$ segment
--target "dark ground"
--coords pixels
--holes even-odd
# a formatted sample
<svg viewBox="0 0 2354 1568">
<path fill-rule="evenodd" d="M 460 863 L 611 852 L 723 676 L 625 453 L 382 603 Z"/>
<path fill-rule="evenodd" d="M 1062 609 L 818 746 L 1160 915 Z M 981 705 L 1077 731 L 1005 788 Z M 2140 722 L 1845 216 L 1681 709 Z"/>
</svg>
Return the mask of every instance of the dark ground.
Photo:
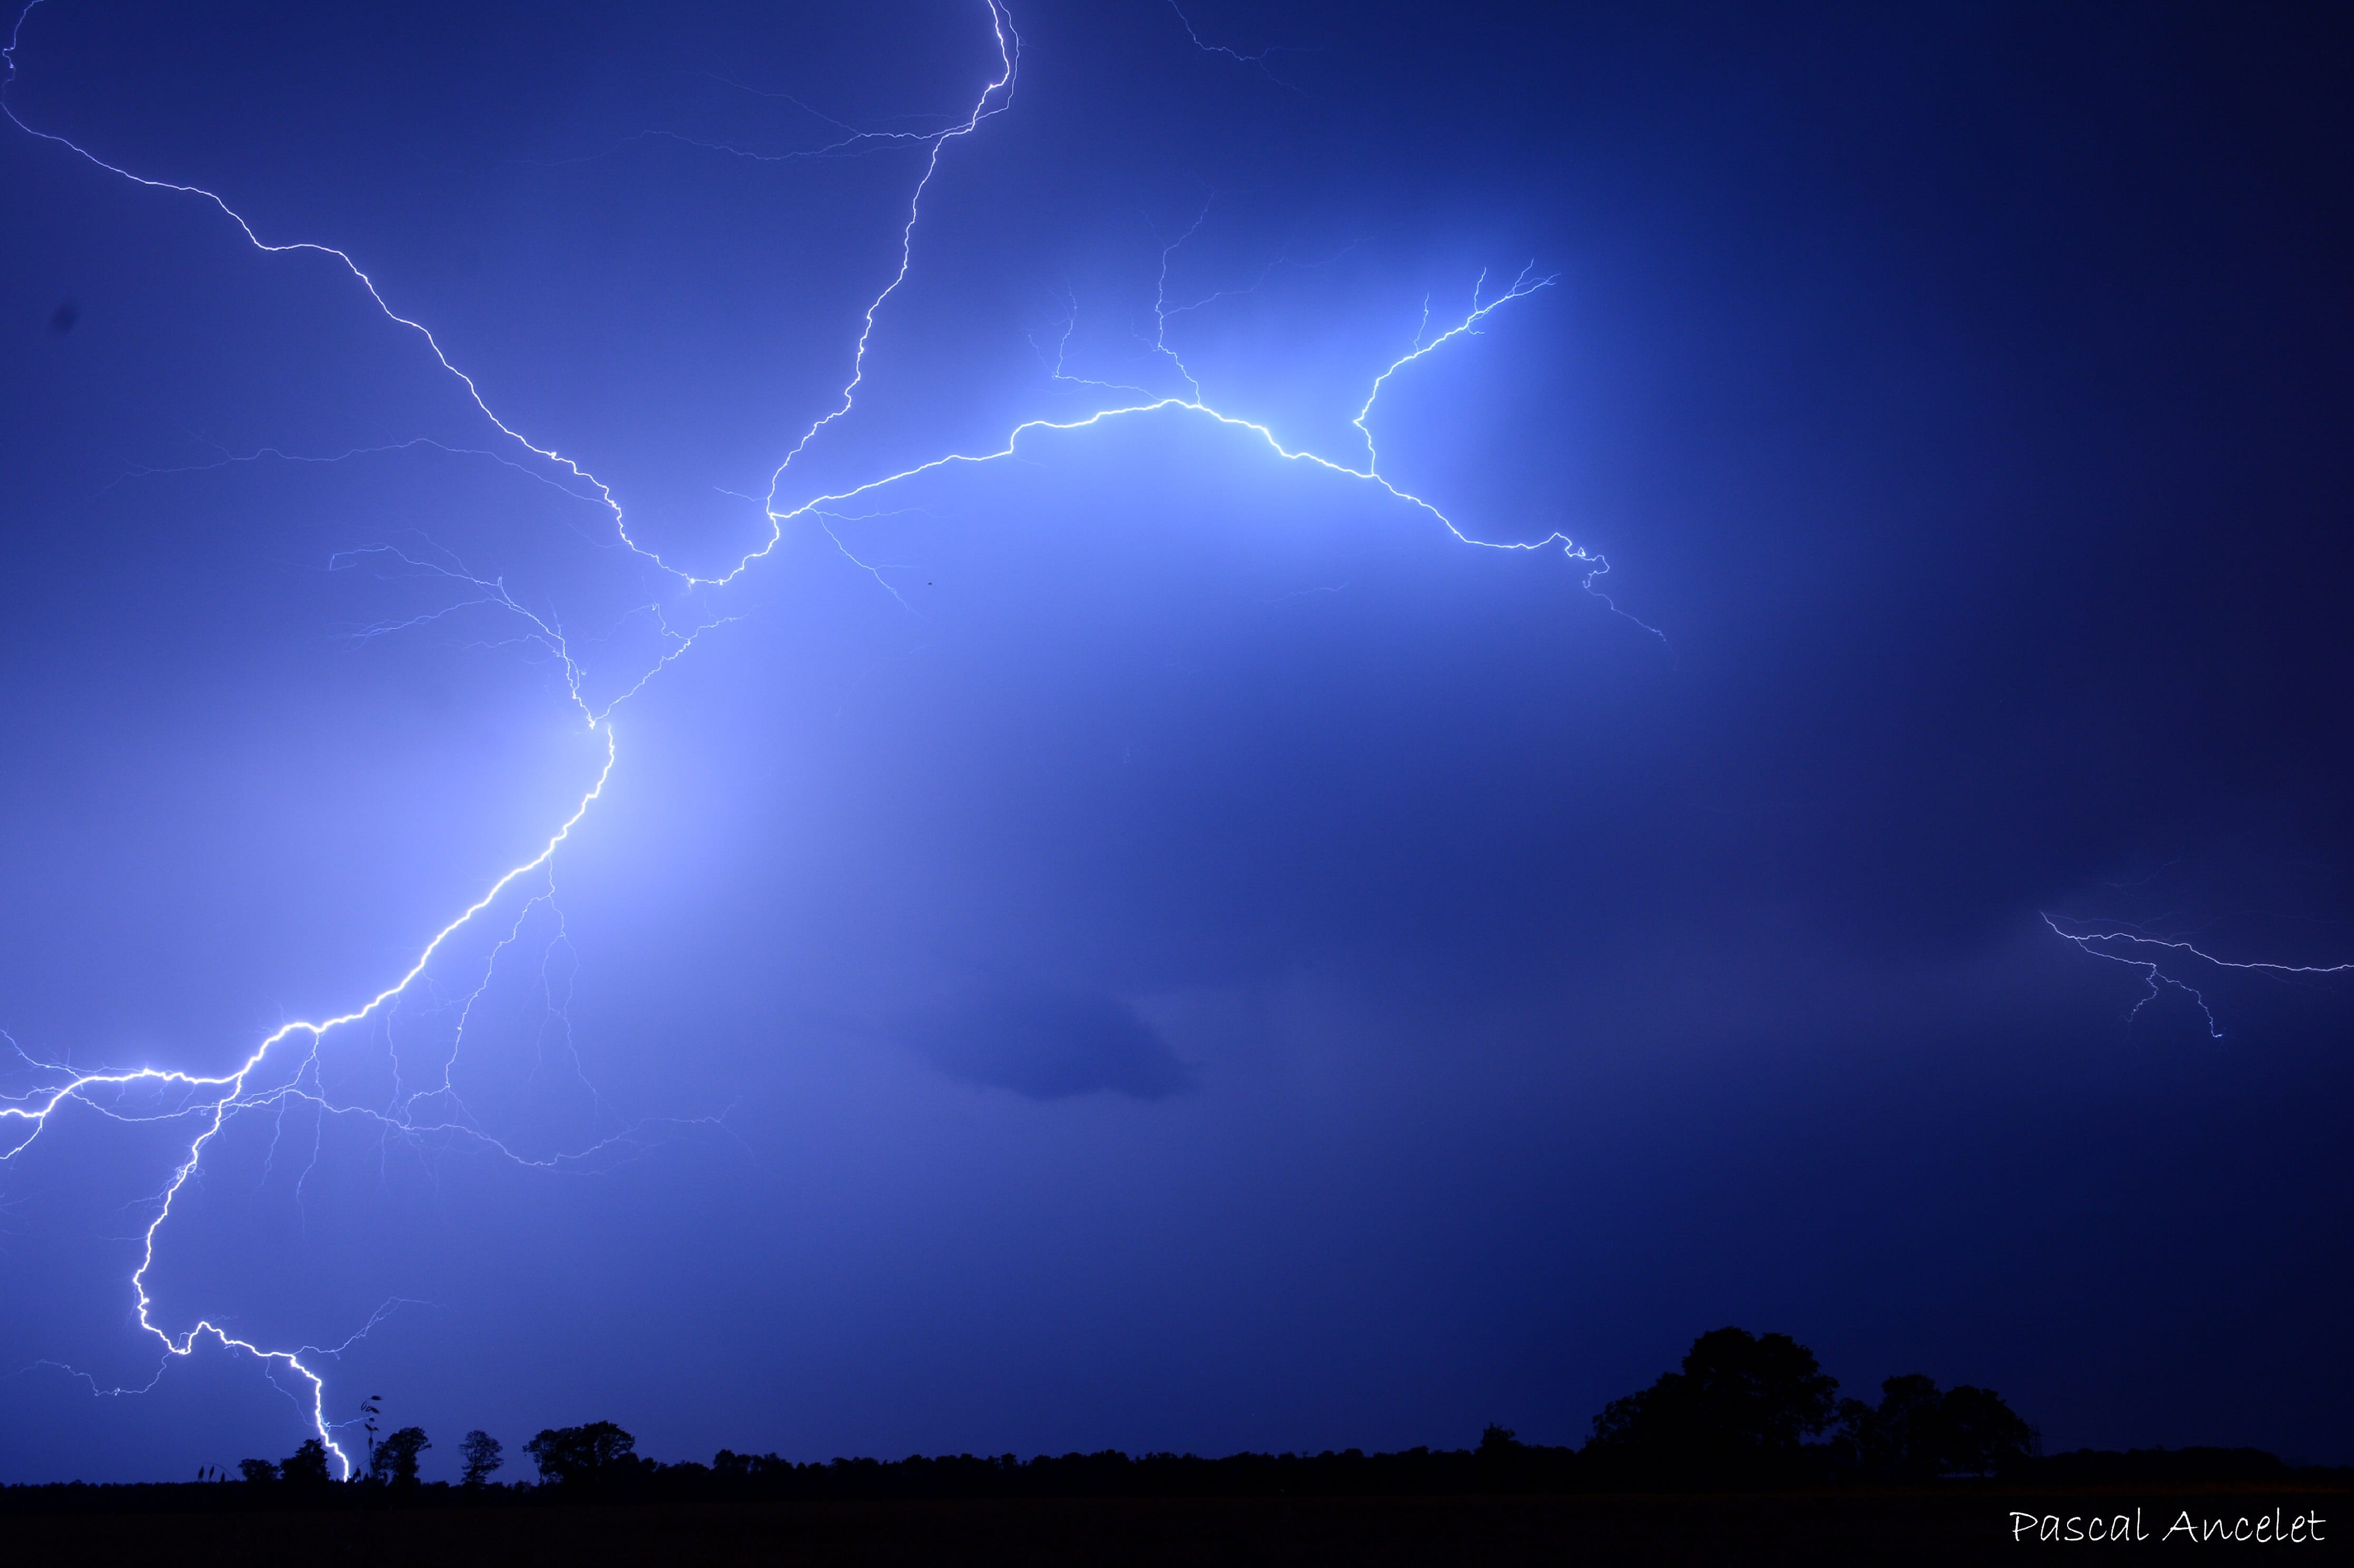
<svg viewBox="0 0 2354 1568">
<path fill-rule="evenodd" d="M 2354 1494 L 2327 1489 L 2236 1488 L 2027 1492 L 1989 1489 L 1732 1496 L 1564 1496 L 1474 1498 L 1042 1499 L 873 1502 L 726 1502 L 286 1511 L 208 1510 L 18 1514 L 5 1520 L 6 1560 L 20 1563 L 402 1564 L 406 1568 L 469 1564 L 1066 1564 L 1975 1563 L 1991 1562 L 2264 1554 L 2312 1563 L 2354 1560 Z M 2161 1534 L 2183 1510 L 2198 1520 L 2320 1513 L 2322 1544 L 2191 1545 Z M 2119 1543 L 2011 1542 L 2011 1509 L 2064 1517 L 2140 1513 L 2147 1539 Z"/>
</svg>

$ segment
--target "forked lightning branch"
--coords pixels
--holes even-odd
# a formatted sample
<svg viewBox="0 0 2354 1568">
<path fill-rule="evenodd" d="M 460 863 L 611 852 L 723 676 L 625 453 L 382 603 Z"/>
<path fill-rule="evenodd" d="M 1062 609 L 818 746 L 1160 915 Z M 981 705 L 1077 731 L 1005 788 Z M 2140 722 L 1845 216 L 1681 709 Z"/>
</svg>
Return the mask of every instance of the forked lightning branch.
<svg viewBox="0 0 2354 1568">
<path fill-rule="evenodd" d="M 1268 461 L 1308 466 L 1422 514 L 1468 546 L 1513 551 L 1559 551 L 1578 566 L 1587 590 L 1607 564 L 1557 531 L 1524 543 L 1479 539 L 1435 503 L 1393 482 L 1382 471 L 1373 424 L 1382 390 L 1416 365 L 1554 280 L 1526 268 L 1491 295 L 1480 279 L 1464 314 L 1433 333 L 1427 323 L 1371 381 L 1352 421 L 1363 449 L 1337 458 L 1285 443 L 1271 426 L 1213 404 L 1169 340 L 1165 258 L 1154 350 L 1170 385 L 1157 393 L 1059 375 L 1058 381 L 1134 394 L 1069 419 L 1023 421 L 986 451 L 953 452 L 828 493 L 793 497 L 796 461 L 856 408 L 876 320 L 917 266 L 925 195 L 966 143 L 1014 101 L 1022 40 L 1002 0 L 982 0 L 996 66 L 962 120 L 938 132 L 881 132 L 872 139 L 919 144 L 923 164 L 909 193 L 894 269 L 872 297 L 846 346 L 849 372 L 838 397 L 784 448 L 761 503 L 767 536 L 726 567 L 699 572 L 678 567 L 639 542 L 614 492 L 574 458 L 540 444 L 502 418 L 426 325 L 400 311 L 352 255 L 332 245 L 263 236 L 220 193 L 144 176 L 18 117 L 5 95 L 21 68 L 28 25 L 44 0 L 35 0 L 19 16 L 5 51 L 0 105 L 16 126 L 103 175 L 213 207 L 270 263 L 327 265 L 345 270 L 369 306 L 432 356 L 518 458 L 589 487 L 622 544 L 668 575 L 683 595 L 715 595 L 769 558 L 796 523 L 823 527 L 831 508 L 931 472 L 1011 459 L 1027 438 L 1156 418 L 1208 421 L 1241 433 Z M 90 1071 L 29 1058 L 39 1086 L 0 1101 L 0 1166 L 67 1125 L 69 1107 L 119 1119 L 178 1125 L 188 1132 L 149 1206 L 125 1284 L 140 1328 L 161 1348 L 155 1378 L 207 1339 L 292 1373 L 313 1429 L 348 1477 L 353 1465 L 329 1420 L 322 1359 L 341 1347 L 273 1346 L 239 1337 L 199 1315 L 166 1309 L 151 1292 L 151 1277 L 175 1206 L 224 1129 L 239 1118 L 307 1102 L 325 1113 L 370 1118 L 400 1136 L 450 1135 L 476 1139 L 519 1163 L 557 1164 L 523 1159 L 463 1118 L 421 1119 L 416 1096 L 383 1109 L 344 1103 L 328 1095 L 316 1065 L 330 1039 L 354 1036 L 446 962 L 457 934 L 482 920 L 516 919 L 545 894 L 541 878 L 598 800 L 620 758 L 614 714 L 724 615 L 686 617 L 697 629 L 674 632 L 660 604 L 650 608 L 665 633 L 661 652 L 610 702 L 592 702 L 560 625 L 518 602 L 502 584 L 402 556 L 467 585 L 480 603 L 521 619 L 523 634 L 557 660 L 580 723 L 601 740 L 602 765 L 525 859 L 487 878 L 479 897 L 421 941 L 409 966 L 373 995 L 335 1016 L 289 1022 L 261 1038 L 234 1070 L 211 1076 L 154 1065 Z M 478 997 L 511 939 L 494 941 L 463 986 Z M 98 1390 L 118 1393 L 143 1392 L 147 1384 Z"/>
</svg>

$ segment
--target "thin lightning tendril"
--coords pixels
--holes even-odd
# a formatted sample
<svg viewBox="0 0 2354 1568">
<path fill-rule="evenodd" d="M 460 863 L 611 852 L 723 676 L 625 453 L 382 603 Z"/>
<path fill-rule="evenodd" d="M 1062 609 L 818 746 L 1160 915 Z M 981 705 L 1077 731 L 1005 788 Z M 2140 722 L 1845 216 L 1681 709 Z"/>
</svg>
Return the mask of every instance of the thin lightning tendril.
<svg viewBox="0 0 2354 1568">
<path fill-rule="evenodd" d="M 2127 925 L 2116 924 L 2096 927 L 2043 913 L 2041 917 L 2053 933 L 2087 954 L 2132 969 L 2142 974 L 2147 992 L 2126 1014 L 2130 1020 L 2169 988 L 2183 992 L 2200 1010 L 2211 1040 L 2225 1038 L 2211 1007 L 2202 991 L 2166 970 L 2168 959 L 2183 956 L 2218 969 L 2280 977 L 2323 977 L 2354 973 L 2354 962 L 2327 965 L 2295 965 L 2266 961 L 2231 960 L 2210 954 L 2190 942 L 2155 937 Z"/>
<path fill-rule="evenodd" d="M 663 650 L 631 686 L 602 705 L 591 701 L 561 622 L 518 601 L 502 579 L 479 577 L 451 557 L 380 546 L 334 556 L 334 569 L 369 565 L 443 578 L 471 596 L 439 610 L 366 628 L 357 636 L 377 637 L 482 606 L 518 620 L 520 639 L 561 665 L 568 698 L 604 750 L 593 781 L 532 857 L 512 867 L 426 942 L 404 972 L 358 1007 L 328 1018 L 288 1022 L 262 1038 L 233 1070 L 215 1076 L 153 1067 L 88 1073 L 34 1059 L 7 1041 L 30 1068 L 64 1077 L 48 1087 L 0 1098 L 0 1153 L 1 1167 L 37 1143 L 58 1110 L 70 1104 L 121 1121 L 160 1122 L 193 1118 L 198 1128 L 154 1202 L 130 1282 L 139 1323 L 165 1351 L 154 1380 L 140 1388 L 92 1389 L 113 1394 L 144 1392 L 204 1337 L 292 1372 L 305 1387 L 313 1432 L 348 1478 L 354 1460 L 336 1441 L 316 1357 L 334 1355 L 371 1330 L 398 1303 L 387 1304 L 343 1346 L 269 1349 L 203 1319 L 177 1336 L 155 1321 L 148 1286 L 160 1234 L 210 1146 L 235 1115 L 267 1108 L 281 1117 L 291 1104 L 376 1122 L 388 1137 L 444 1134 L 480 1142 L 521 1163 L 549 1168 L 582 1160 L 632 1136 L 629 1130 L 574 1154 L 528 1160 L 472 1125 L 470 1116 L 422 1123 L 413 1117 L 420 1100 L 455 1099 L 451 1076 L 469 1023 L 500 956 L 516 942 L 534 909 L 552 900 L 552 882 L 528 896 L 492 948 L 482 976 L 459 1006 L 456 1033 L 435 1087 L 403 1094 L 398 1081 L 384 1110 L 333 1103 L 320 1083 L 318 1053 L 329 1033 L 392 1015 L 451 940 L 525 879 L 549 874 L 555 856 L 604 791 L 618 758 L 612 713 L 725 617 L 677 630 L 658 604 L 649 607 Z M 776 550 L 789 525 L 805 521 L 827 535 L 845 557 L 890 588 L 880 568 L 858 558 L 833 530 L 843 506 L 928 472 L 1013 458 L 1024 437 L 1166 413 L 1195 417 L 1255 438 L 1277 457 L 1373 487 L 1437 521 L 1458 541 L 1489 549 L 1526 552 L 1556 549 L 1583 567 L 1587 592 L 1608 564 L 1557 530 L 1530 543 L 1476 538 L 1436 505 L 1384 475 L 1370 422 L 1383 388 L 1408 366 L 1479 327 L 1498 310 L 1556 282 L 1525 267 L 1502 291 L 1488 299 L 1483 273 L 1465 317 L 1430 336 L 1427 306 L 1410 348 L 1380 370 L 1352 422 L 1364 441 L 1363 466 L 1285 444 L 1269 425 L 1214 407 L 1168 338 L 1168 306 L 1169 259 L 1200 227 L 1202 218 L 1161 252 L 1152 347 L 1185 388 L 1163 394 L 1064 374 L 1064 356 L 1076 313 L 1066 323 L 1050 376 L 1055 384 L 1135 395 L 1075 418 L 1023 420 L 991 450 L 948 453 L 847 488 L 788 503 L 779 498 L 796 463 L 821 435 L 855 408 L 878 315 L 911 274 L 922 204 L 948 148 L 1012 105 L 1022 44 L 1004 0 L 985 0 L 999 66 L 963 120 L 934 132 L 856 132 L 810 155 L 837 154 L 886 142 L 923 145 L 927 152 L 900 228 L 896 269 L 864 309 L 844 387 L 785 452 L 758 503 L 769 527 L 767 539 L 715 576 L 682 569 L 633 536 L 616 494 L 590 471 L 504 422 L 427 325 L 398 311 L 346 250 L 313 241 L 270 242 L 213 190 L 137 175 L 58 134 L 28 125 L 7 102 L 25 22 L 44 0 L 28 0 L 0 58 L 0 111 L 20 130 L 141 187 L 195 197 L 214 207 L 266 255 L 317 254 L 344 268 L 388 322 L 414 335 L 519 456 L 496 460 L 529 471 L 532 459 L 560 471 L 534 475 L 609 512 L 618 541 L 691 591 L 726 587 Z M 177 1097 L 160 1110 L 136 1114 L 122 1102 L 137 1089 Z M 260 461 L 334 461 L 264 450 L 198 467 Z M 1264 58 L 1201 43 L 1200 48 L 1264 68 Z M 345 452 L 342 458 L 440 443 L 419 441 Z"/>
<path fill-rule="evenodd" d="M 1267 63 L 1271 56 L 1280 51 L 1278 47 L 1271 47 L 1248 55 L 1226 46 L 1212 44 L 1204 40 L 1175 0 L 1168 0 L 1169 5 L 1193 45 L 1203 53 L 1224 56 L 1238 63 L 1255 67 L 1273 79 L 1277 79 Z"/>
</svg>

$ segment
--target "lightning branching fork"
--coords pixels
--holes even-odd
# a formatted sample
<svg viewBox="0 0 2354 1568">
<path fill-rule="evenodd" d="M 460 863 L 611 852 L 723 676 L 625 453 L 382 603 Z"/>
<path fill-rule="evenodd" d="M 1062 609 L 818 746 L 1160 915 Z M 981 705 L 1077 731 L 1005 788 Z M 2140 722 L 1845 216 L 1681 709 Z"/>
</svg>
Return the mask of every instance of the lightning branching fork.
<svg viewBox="0 0 2354 1568">
<path fill-rule="evenodd" d="M 721 589 L 769 556 L 797 522 L 825 527 L 835 508 L 932 471 L 1010 459 L 1027 437 L 1161 415 L 1197 418 L 1245 432 L 1278 461 L 1316 468 L 1423 513 L 1468 546 L 1511 551 L 1560 551 L 1579 567 L 1588 593 L 1607 563 L 1558 531 L 1531 542 L 1497 543 L 1473 536 L 1438 507 L 1384 475 L 1371 422 L 1382 390 L 1409 368 L 1556 280 L 1526 267 L 1493 294 L 1481 277 L 1466 314 L 1434 334 L 1426 319 L 1412 344 L 1374 376 L 1351 423 L 1363 438 L 1363 457 L 1336 458 L 1285 444 L 1269 426 L 1215 407 L 1168 340 L 1167 253 L 1163 257 L 1154 349 L 1180 385 L 1161 394 L 1056 375 L 1059 381 L 1134 395 L 1073 418 L 1024 420 L 991 450 L 950 453 L 828 493 L 786 499 L 796 462 L 828 428 L 853 413 L 863 383 L 876 318 L 911 274 L 923 200 L 951 149 L 1012 105 L 1019 70 L 1021 40 L 1003 0 L 984 0 L 997 67 L 965 118 L 934 132 L 854 133 L 830 153 L 872 139 L 922 145 L 923 166 L 907 200 L 896 269 L 865 307 L 840 397 L 787 448 L 760 502 L 768 536 L 722 570 L 700 573 L 674 565 L 634 536 L 614 492 L 577 461 L 526 437 L 491 408 L 475 379 L 451 359 L 429 327 L 396 309 L 354 257 L 333 245 L 268 240 L 217 192 L 133 174 L 57 133 L 27 124 L 6 101 L 27 21 L 45 1 L 32 0 L 16 20 L 0 76 L 0 109 L 19 130 L 64 149 L 101 171 L 146 188 L 207 203 L 266 255 L 314 257 L 345 270 L 387 321 L 417 339 L 523 463 L 536 464 L 608 510 L 617 538 L 688 592 Z M 528 888 L 512 932 L 493 946 L 467 1003 L 469 1010 L 533 906 L 549 897 L 540 878 L 601 794 L 617 761 L 613 714 L 719 619 L 678 632 L 652 608 L 663 633 L 661 653 L 618 698 L 592 704 L 560 625 L 515 600 L 501 581 L 476 577 L 453 564 L 383 546 L 336 561 L 371 555 L 461 583 L 482 604 L 520 619 L 523 635 L 557 660 L 584 725 L 604 743 L 597 776 L 533 854 L 495 877 L 480 896 L 426 940 L 405 972 L 360 1005 L 333 1017 L 289 1022 L 262 1038 L 232 1071 L 210 1076 L 156 1066 L 90 1072 L 24 1057 L 42 1086 L 0 1099 L 0 1165 L 33 1147 L 69 1105 L 124 1120 L 186 1123 L 195 1130 L 153 1203 L 129 1283 L 140 1327 L 163 1347 L 155 1378 L 207 1338 L 289 1371 L 304 1391 L 311 1427 L 347 1477 L 354 1459 L 337 1442 L 318 1361 L 348 1346 L 275 1348 L 240 1338 L 207 1319 L 176 1333 L 157 1322 L 149 1286 L 159 1238 L 211 1145 L 235 1117 L 302 1102 L 328 1114 L 372 1118 L 395 1136 L 446 1135 L 475 1140 L 524 1163 L 555 1167 L 587 1159 L 617 1139 L 552 1160 L 526 1160 L 461 1115 L 420 1120 L 419 1101 L 454 1102 L 445 1061 L 439 1093 L 398 1098 L 385 1109 L 334 1102 L 318 1074 L 319 1052 L 329 1035 L 378 1018 L 421 980 L 455 935 Z"/>
</svg>

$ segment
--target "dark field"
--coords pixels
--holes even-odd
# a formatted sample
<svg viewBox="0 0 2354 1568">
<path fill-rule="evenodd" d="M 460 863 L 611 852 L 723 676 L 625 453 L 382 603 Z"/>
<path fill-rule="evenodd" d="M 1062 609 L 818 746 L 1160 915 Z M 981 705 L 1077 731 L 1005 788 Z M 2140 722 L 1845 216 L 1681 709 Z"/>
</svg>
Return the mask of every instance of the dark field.
<svg viewBox="0 0 2354 1568">
<path fill-rule="evenodd" d="M 2354 1497 L 2331 1489 L 2221 1488 L 2058 1492 L 1967 1489 L 1728 1496 L 1570 1496 L 1469 1498 L 1009 1499 L 889 1501 L 771 1501 L 249 1510 L 223 1505 L 100 1511 L 15 1509 L 1 1526 L 12 1563 L 400 1564 L 404 1565 L 673 1563 L 1074 1565 L 1080 1564 L 1963 1563 L 2261 1555 L 2296 1562 L 2347 1562 L 2354 1528 Z M 2184 1510 L 2197 1520 L 2320 1514 L 2322 1543 L 2192 1544 L 2162 1534 Z M 2011 1541 L 2011 1509 L 2063 1517 L 2139 1513 L 2146 1539 L 2116 1542 Z"/>
</svg>

